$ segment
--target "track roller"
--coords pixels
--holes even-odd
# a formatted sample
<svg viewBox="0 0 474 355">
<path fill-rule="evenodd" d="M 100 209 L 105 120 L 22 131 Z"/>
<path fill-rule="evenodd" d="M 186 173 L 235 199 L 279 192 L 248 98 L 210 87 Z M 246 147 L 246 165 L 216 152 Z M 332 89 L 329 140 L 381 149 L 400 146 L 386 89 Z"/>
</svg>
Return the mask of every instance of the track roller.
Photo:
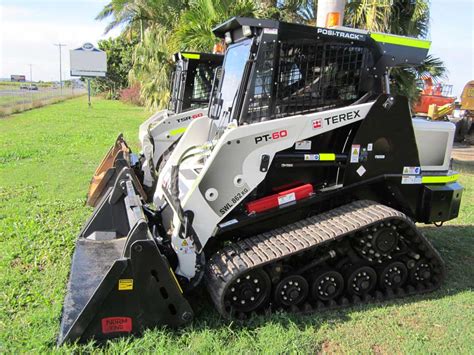
<svg viewBox="0 0 474 355">
<path fill-rule="evenodd" d="M 249 313 L 257 310 L 267 302 L 270 296 L 271 282 L 267 273 L 261 269 L 255 269 L 242 276 L 237 277 L 228 287 L 225 298 L 227 308 L 232 311 L 239 312 Z"/>
<path fill-rule="evenodd" d="M 430 264 L 425 260 L 419 260 L 411 270 L 410 279 L 411 277 L 412 282 L 425 282 L 430 280 L 433 273 Z"/>
<path fill-rule="evenodd" d="M 342 275 L 338 272 L 334 270 L 330 270 L 328 271 L 324 271 L 314 278 L 311 287 L 311 294 L 314 299 L 319 299 L 324 301 L 328 301 L 336 298 L 343 292 L 344 288 L 344 279 Z"/>
<path fill-rule="evenodd" d="M 394 262 L 389 264 L 381 270 L 380 274 L 379 283 L 381 288 L 388 289 L 396 289 L 402 287 L 405 283 L 408 277 L 408 271 L 406 266 L 401 262 Z"/>
<path fill-rule="evenodd" d="M 276 303 L 281 305 L 288 306 L 293 306 L 299 304 L 307 298 L 309 292 L 309 288 L 308 283 L 305 278 L 299 275 L 291 275 L 284 278 L 279 282 L 275 288 L 274 297 Z"/>
<path fill-rule="evenodd" d="M 362 266 L 357 269 L 351 273 L 347 279 L 347 288 L 348 292 L 352 294 L 361 296 L 367 294 L 372 291 L 375 287 L 377 283 L 377 275 L 375 271 L 372 267 L 366 266 Z"/>
</svg>

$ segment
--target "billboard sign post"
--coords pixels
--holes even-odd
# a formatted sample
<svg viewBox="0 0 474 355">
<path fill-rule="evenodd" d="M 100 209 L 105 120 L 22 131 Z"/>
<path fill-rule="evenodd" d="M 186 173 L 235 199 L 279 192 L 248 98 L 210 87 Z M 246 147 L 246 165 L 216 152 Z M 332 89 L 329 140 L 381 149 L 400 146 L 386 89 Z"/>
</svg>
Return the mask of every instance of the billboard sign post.
<svg viewBox="0 0 474 355">
<path fill-rule="evenodd" d="M 90 95 L 90 78 L 99 77 L 105 77 L 107 72 L 107 58 L 105 52 L 97 48 L 92 43 L 84 43 L 82 47 L 70 50 L 70 76 L 78 76 L 87 78 L 88 84 L 88 101 L 89 107 L 91 106 Z"/>
</svg>

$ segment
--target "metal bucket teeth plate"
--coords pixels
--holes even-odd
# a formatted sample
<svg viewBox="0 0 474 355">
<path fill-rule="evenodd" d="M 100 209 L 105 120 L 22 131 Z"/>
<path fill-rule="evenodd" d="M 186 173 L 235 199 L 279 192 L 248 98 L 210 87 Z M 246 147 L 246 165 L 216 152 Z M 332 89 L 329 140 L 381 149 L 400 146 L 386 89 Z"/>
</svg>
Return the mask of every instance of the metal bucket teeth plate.
<svg viewBox="0 0 474 355">
<path fill-rule="evenodd" d="M 162 325 L 176 327 L 188 322 L 193 318 L 193 311 L 185 298 L 166 257 L 161 253 L 148 228 L 146 216 L 136 188 L 136 182 L 126 167 L 119 174 L 113 187 L 109 188 L 80 233 L 73 258 L 58 340 L 58 345 L 65 342 L 84 341 L 91 339 L 102 340 L 130 334 L 139 334 L 146 328 Z"/>
<path fill-rule="evenodd" d="M 73 257 L 67 291 L 63 307 L 63 312 L 59 337 L 59 342 L 61 342 L 72 327 L 74 322 L 78 317 L 97 289 L 102 282 L 115 261 L 120 258 L 125 244 L 126 238 L 117 239 L 108 241 L 97 241 L 81 238 L 77 241 L 75 251 Z"/>
<path fill-rule="evenodd" d="M 130 154 L 131 152 L 121 133 L 117 138 L 114 144 L 110 149 L 97 168 L 91 180 L 87 196 L 87 205 L 94 207 L 98 204 L 98 202 L 105 192 L 115 181 L 118 173 L 125 167 L 130 167 Z"/>
</svg>

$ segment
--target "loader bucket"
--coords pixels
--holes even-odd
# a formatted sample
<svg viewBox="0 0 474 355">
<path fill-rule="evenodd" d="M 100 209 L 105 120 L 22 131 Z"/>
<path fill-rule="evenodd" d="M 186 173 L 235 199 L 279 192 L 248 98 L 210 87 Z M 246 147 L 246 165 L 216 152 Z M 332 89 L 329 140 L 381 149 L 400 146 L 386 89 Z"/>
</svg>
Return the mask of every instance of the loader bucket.
<svg viewBox="0 0 474 355">
<path fill-rule="evenodd" d="M 124 168 L 120 173 L 116 182 L 100 201 L 91 217 L 80 232 L 73 257 L 63 310 L 58 340 L 58 345 L 68 342 L 83 342 L 91 339 L 102 340 L 125 335 L 141 333 L 144 329 L 160 325 L 176 327 L 190 321 L 193 317 L 193 312 L 187 300 L 183 297 L 181 288 L 166 258 L 160 251 L 148 228 L 146 219 L 139 196 L 136 192 L 135 182 L 130 177 L 130 168 Z"/>
<path fill-rule="evenodd" d="M 86 204 L 92 207 L 95 207 L 106 192 L 108 188 L 112 186 L 116 179 L 118 174 L 123 168 L 130 167 L 130 156 L 131 152 L 122 134 L 119 134 L 115 142 L 101 162 L 95 172 L 91 180 L 87 196 Z M 146 200 L 146 195 L 140 183 L 138 189 L 141 196 Z"/>
</svg>

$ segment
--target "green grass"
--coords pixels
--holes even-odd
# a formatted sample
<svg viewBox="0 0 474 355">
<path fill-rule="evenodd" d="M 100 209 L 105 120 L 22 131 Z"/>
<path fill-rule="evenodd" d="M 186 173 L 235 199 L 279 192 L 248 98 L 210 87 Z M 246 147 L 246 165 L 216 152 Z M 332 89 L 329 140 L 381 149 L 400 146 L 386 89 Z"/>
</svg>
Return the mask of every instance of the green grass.
<svg viewBox="0 0 474 355">
<path fill-rule="evenodd" d="M 136 147 L 138 126 L 147 116 L 141 109 L 116 102 L 94 100 L 92 109 L 87 109 L 86 98 L 80 98 L 0 119 L 0 257 L 0 352 L 48 352 L 54 349 L 71 256 L 76 235 L 92 210 L 84 206 L 85 194 L 94 169 L 119 132 L 123 131 L 132 147 Z M 333 352 L 386 353 L 399 352 L 470 353 L 474 347 L 474 167 L 458 165 L 465 190 L 460 217 L 441 228 L 421 227 L 447 262 L 448 279 L 440 290 L 427 295 L 386 303 L 325 312 L 308 316 L 289 315 L 281 313 L 255 318 L 246 324 L 230 323 L 221 319 L 210 305 L 207 296 L 196 309 L 196 322 L 176 332 L 164 329 L 148 330 L 143 337 L 110 341 L 100 350 L 118 353 L 127 351 L 171 353 L 188 352 L 194 353 L 253 352 L 277 353 L 286 352 Z M 98 351 L 97 347 L 91 344 L 62 347 L 59 351 Z"/>
</svg>

